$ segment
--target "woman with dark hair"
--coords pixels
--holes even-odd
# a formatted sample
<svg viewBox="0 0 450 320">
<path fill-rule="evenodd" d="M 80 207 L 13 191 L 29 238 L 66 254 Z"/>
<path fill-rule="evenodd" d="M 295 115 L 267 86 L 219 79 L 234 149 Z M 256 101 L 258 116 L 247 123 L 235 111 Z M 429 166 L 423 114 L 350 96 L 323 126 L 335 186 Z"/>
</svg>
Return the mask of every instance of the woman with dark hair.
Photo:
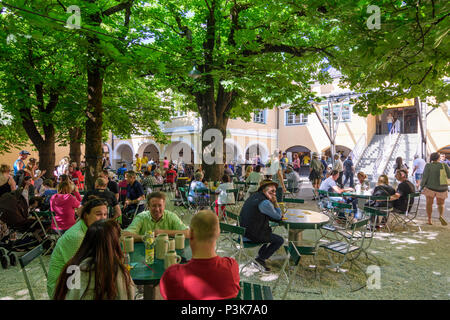
<svg viewBox="0 0 450 320">
<path fill-rule="evenodd" d="M 58 241 L 51 256 L 48 272 L 47 287 L 47 291 L 50 298 L 53 298 L 54 289 L 58 278 L 65 264 L 72 258 L 79 248 L 82 242 L 88 228 L 91 225 L 96 221 L 107 218 L 108 211 L 106 200 L 94 196 L 90 196 L 89 199 L 81 209 L 79 220 L 71 228 L 66 231 Z"/>
<path fill-rule="evenodd" d="M 396 174 L 397 170 L 403 169 L 404 170 L 408 173 L 409 168 L 408 167 L 403 161 L 402 157 L 397 157 L 396 160 L 396 164 L 394 166 L 394 174 Z"/>
<path fill-rule="evenodd" d="M 443 216 L 444 212 L 445 199 L 448 197 L 448 188 L 447 179 L 450 179 L 450 170 L 449 166 L 439 162 L 440 154 L 436 152 L 430 155 L 430 163 L 426 164 L 420 186 L 422 191 L 426 198 L 426 210 L 428 218 L 428 224 L 432 225 L 432 208 L 435 197 L 437 203 L 440 221 L 442 225 L 447 225 L 447 223 Z M 441 171 L 445 172 L 445 181 L 441 180 Z"/>
<path fill-rule="evenodd" d="M 54 300 L 134 300 L 135 292 L 135 286 L 126 267 L 123 262 L 124 256 L 120 246 L 120 226 L 116 221 L 109 219 L 94 222 L 88 229 L 80 247 L 73 257 L 65 265 L 59 277 L 54 296 Z M 79 266 L 80 270 L 80 286 L 77 288 L 68 288 L 67 282 L 73 272 L 67 269 L 71 266 Z"/>
<path fill-rule="evenodd" d="M 29 176 L 25 176 L 20 185 L 19 188 L 20 193 L 23 195 L 27 202 L 27 204 L 29 204 L 29 200 L 35 195 L 34 187 L 32 184 L 32 178 Z"/>
</svg>

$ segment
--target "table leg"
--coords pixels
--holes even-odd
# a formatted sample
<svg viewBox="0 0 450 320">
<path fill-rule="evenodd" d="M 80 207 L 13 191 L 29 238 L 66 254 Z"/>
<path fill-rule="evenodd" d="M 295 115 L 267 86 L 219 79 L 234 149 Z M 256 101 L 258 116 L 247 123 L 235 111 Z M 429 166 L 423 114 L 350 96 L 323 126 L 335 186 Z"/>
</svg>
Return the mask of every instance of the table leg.
<svg viewBox="0 0 450 320">
<path fill-rule="evenodd" d="M 292 229 L 291 229 L 290 228 L 288 237 L 289 241 L 294 241 L 296 243 L 300 243 L 302 240 L 302 231 L 304 230 Z"/>
</svg>

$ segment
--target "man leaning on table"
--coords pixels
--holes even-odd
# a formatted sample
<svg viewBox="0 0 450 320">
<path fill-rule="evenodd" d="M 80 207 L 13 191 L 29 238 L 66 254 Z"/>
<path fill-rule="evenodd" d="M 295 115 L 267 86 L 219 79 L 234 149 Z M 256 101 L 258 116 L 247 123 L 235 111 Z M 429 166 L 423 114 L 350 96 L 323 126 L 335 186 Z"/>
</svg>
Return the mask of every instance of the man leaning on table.
<svg viewBox="0 0 450 320">
<path fill-rule="evenodd" d="M 175 264 L 169 267 L 164 273 L 160 282 L 160 292 L 162 297 L 167 300 L 215 300 L 230 299 L 236 297 L 240 289 L 239 283 L 240 279 L 238 262 L 234 259 L 229 257 L 221 257 L 216 254 L 216 242 L 220 235 L 219 221 L 217 215 L 210 210 L 200 210 L 192 219 L 190 225 L 191 235 L 190 242 L 190 246 L 192 250 L 192 258 L 187 264 Z"/>
<path fill-rule="evenodd" d="M 269 220 L 278 222 L 282 220 L 282 213 L 277 201 L 276 195 L 278 184 L 271 180 L 263 180 L 260 184 L 258 191 L 249 197 L 245 202 L 240 212 L 241 222 L 241 227 L 246 228 L 243 242 L 263 243 L 255 260 L 266 272 L 271 270 L 266 264 L 266 260 L 274 254 L 284 243 L 284 239 L 280 236 L 272 233 L 272 229 L 269 225 Z"/>
<path fill-rule="evenodd" d="M 147 203 L 149 210 L 141 212 L 135 217 L 130 225 L 123 232 L 123 236 L 132 236 L 136 242 L 143 242 L 143 236 L 149 231 L 154 231 L 155 236 L 162 233 L 166 233 L 170 236 L 173 236 L 178 233 L 183 233 L 186 239 L 190 237 L 190 233 L 189 229 L 176 214 L 165 209 L 166 195 L 162 192 L 153 192 L 148 196 Z"/>
</svg>

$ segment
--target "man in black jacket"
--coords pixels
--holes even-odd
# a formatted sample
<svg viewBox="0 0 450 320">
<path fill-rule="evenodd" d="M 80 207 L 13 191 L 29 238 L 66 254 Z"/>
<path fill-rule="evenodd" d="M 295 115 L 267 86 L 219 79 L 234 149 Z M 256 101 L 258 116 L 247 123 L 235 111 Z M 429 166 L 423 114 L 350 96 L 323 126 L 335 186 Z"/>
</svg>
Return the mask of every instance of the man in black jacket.
<svg viewBox="0 0 450 320">
<path fill-rule="evenodd" d="M 265 271 L 270 271 L 265 261 L 277 251 L 284 244 L 284 239 L 280 236 L 272 233 L 271 227 L 269 225 L 269 220 L 278 222 L 282 220 L 282 213 L 277 201 L 276 192 L 278 184 L 271 180 L 265 180 L 260 183 L 258 191 L 248 198 L 245 202 L 240 213 L 242 227 L 246 228 L 244 238 L 244 242 L 263 243 L 263 245 L 260 249 L 257 256 L 256 261 Z"/>
</svg>

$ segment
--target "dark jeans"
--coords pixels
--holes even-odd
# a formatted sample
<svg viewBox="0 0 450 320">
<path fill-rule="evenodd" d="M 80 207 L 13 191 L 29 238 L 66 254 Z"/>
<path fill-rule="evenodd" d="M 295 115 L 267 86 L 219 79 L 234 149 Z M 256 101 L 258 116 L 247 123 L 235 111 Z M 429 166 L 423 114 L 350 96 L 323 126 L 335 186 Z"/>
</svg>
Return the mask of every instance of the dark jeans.
<svg viewBox="0 0 450 320">
<path fill-rule="evenodd" d="M 339 187 L 342 187 L 342 181 L 343 175 L 343 171 L 341 172 L 339 172 L 339 176 L 337 180 L 336 179 L 336 183 L 337 183 Z"/>
<path fill-rule="evenodd" d="M 350 187 L 353 188 L 354 188 L 354 173 L 352 172 L 348 172 L 350 173 L 345 173 L 345 179 L 343 185 L 344 186 L 346 185 L 348 180 L 350 180 Z"/>
<path fill-rule="evenodd" d="M 268 243 L 263 244 L 263 246 L 259 249 L 258 253 L 258 257 L 263 260 L 265 260 L 272 256 L 283 244 L 284 243 L 284 239 L 280 236 L 276 234 L 271 234 L 270 242 Z"/>
</svg>

